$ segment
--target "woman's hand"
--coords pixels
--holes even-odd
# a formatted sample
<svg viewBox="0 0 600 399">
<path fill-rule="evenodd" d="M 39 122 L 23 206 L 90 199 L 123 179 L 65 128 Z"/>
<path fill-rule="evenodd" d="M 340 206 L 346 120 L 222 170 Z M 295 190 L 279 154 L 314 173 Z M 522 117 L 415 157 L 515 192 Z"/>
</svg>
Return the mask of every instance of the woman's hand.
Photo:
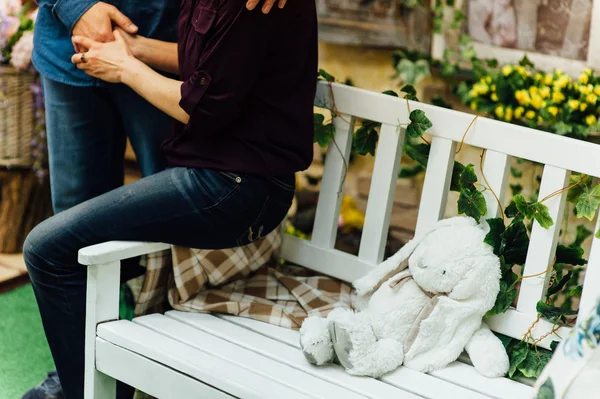
<svg viewBox="0 0 600 399">
<path fill-rule="evenodd" d="M 148 38 L 138 35 L 129 33 L 121 28 L 116 27 L 115 31 L 118 31 L 121 35 L 127 46 L 130 50 L 132 54 L 135 58 L 140 59 L 144 54 L 144 50 L 143 52 L 145 42 Z"/>
<path fill-rule="evenodd" d="M 72 38 L 74 45 L 89 49 L 87 52 L 74 54 L 71 61 L 80 69 L 84 70 L 87 75 L 112 83 L 121 83 L 124 72 L 128 69 L 134 68 L 139 61 L 136 60 L 122 35 L 120 31 L 113 31 L 115 40 L 107 43 L 101 43 L 85 37 L 77 36 Z"/>
</svg>

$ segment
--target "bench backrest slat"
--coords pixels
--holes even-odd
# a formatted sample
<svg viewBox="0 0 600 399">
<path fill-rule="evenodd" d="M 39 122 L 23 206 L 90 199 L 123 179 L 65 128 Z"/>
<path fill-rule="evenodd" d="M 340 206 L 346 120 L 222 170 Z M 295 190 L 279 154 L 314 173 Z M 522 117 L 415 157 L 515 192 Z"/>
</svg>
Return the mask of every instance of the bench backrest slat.
<svg viewBox="0 0 600 399">
<path fill-rule="evenodd" d="M 342 190 L 343 182 L 347 173 L 347 162 L 351 150 L 354 119 L 347 115 L 340 115 L 335 117 L 333 122 L 336 130 L 334 141 L 328 148 L 322 180 L 321 187 L 312 237 L 312 243 L 316 246 L 329 249 L 334 247 L 338 224 L 339 213 L 342 196 Z"/>
<path fill-rule="evenodd" d="M 554 223 L 550 228 L 544 229 L 535 221 L 532 229 L 527 257 L 523 273 L 527 276 L 542 275 L 522 279 L 517 306 L 517 311 L 536 314 L 536 303 L 544 298 L 551 273 L 550 267 L 553 263 L 565 207 L 567 192 L 565 191 L 551 198 L 544 202 L 548 209 Z M 566 170 L 546 165 L 543 172 L 539 195 L 539 201 L 562 189 L 568 184 L 570 173 Z"/>
<path fill-rule="evenodd" d="M 483 194 L 486 200 L 487 209 L 487 213 L 483 219 L 501 217 L 503 210 L 499 204 L 503 206 L 507 189 L 507 185 L 510 166 L 510 156 L 496 151 L 488 150 L 485 154 L 483 169 L 483 173 L 485 180 L 482 178 L 484 184 L 489 185 L 490 190 L 485 190 Z"/>
<path fill-rule="evenodd" d="M 464 144 L 487 150 L 482 168 L 488 183 L 500 202 L 504 204 L 511 158 L 518 157 L 545 165 L 539 196 L 539 200 L 565 187 L 568 183 L 571 171 L 600 178 L 600 146 L 482 117 L 473 122 L 473 115 L 406 100 L 342 85 L 320 82 L 314 104 L 331 109 L 335 101 L 335 111 L 345 116 L 336 118 L 336 145 L 329 146 L 312 240 L 308 241 L 292 237 L 285 237 L 282 252 L 284 258 L 320 272 L 351 282 L 380 262 L 386 241 L 400 158 L 403 135 L 396 132 L 396 125 L 409 122 L 409 110 L 422 109 L 434 125 L 428 132 L 431 136 L 431 149 L 419 209 L 416 232 L 430 228 L 445 215 L 457 146 L 464 139 Z M 341 189 L 346 168 L 345 160 L 349 159 L 354 120 L 350 117 L 366 119 L 382 123 L 361 243 L 358 257 L 334 249 L 341 197 Z M 544 201 L 555 224 L 546 230 L 534 222 L 524 271 L 525 275 L 540 275 L 522 280 L 517 306 L 502 314 L 489 319 L 490 328 L 520 340 L 537 318 L 536 303 L 544 298 L 554 259 L 567 194 L 565 192 Z M 594 238 L 584 283 L 580 311 L 589 312 L 600 292 L 600 239 Z M 499 217 L 502 210 L 490 189 L 484 192 L 488 208 L 487 217 Z M 532 330 L 532 335 L 537 338 L 544 336 L 554 328 L 551 322 L 540 320 Z M 539 345 L 548 348 L 553 340 L 559 340 L 569 329 L 564 326 L 554 335 L 549 334 Z M 465 130 L 472 123 L 471 127 L 465 137 Z"/>
<path fill-rule="evenodd" d="M 405 132 L 403 128 L 398 132 L 396 127 L 388 124 L 383 124 L 380 131 L 375 162 L 367 204 L 366 215 L 359 252 L 359 258 L 374 263 L 378 263 L 382 261 L 389 228 L 391 213 L 400 166 L 402 147 Z"/>
<path fill-rule="evenodd" d="M 416 235 L 433 227 L 436 222 L 442 218 L 445 213 L 448 193 L 450 187 L 457 143 L 445 138 L 433 137 L 425 177 L 419 208 L 419 214 L 416 229 Z"/>
</svg>

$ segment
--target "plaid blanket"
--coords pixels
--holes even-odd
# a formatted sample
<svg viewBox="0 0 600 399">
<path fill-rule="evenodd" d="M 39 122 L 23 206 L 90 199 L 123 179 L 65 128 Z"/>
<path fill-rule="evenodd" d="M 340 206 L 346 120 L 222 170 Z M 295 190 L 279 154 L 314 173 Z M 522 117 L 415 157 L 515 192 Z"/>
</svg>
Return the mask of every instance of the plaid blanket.
<svg viewBox="0 0 600 399">
<path fill-rule="evenodd" d="M 282 242 L 282 232 L 278 229 L 265 237 L 246 246 L 222 250 L 207 250 L 173 247 L 169 250 L 148 255 L 143 261 L 147 269 L 141 291 L 137 299 L 135 315 L 160 312 L 172 308 L 183 311 L 225 313 L 254 319 L 290 329 L 299 329 L 304 319 L 309 315 L 318 314 L 325 316 L 336 307 L 355 308 L 357 297 L 349 284 L 311 271 L 302 267 L 282 263 L 277 255 Z"/>
</svg>

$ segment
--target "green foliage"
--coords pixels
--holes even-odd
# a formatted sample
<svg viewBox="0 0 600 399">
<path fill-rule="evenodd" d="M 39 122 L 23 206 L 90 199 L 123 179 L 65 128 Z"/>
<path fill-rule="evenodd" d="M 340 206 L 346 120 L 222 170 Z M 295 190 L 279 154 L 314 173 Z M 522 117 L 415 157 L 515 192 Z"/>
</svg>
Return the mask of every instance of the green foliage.
<svg viewBox="0 0 600 399">
<path fill-rule="evenodd" d="M 546 364 L 547 364 L 552 356 L 552 352 L 540 348 L 534 347 L 524 342 L 515 342 L 514 339 L 508 350 L 510 362 L 510 364 L 508 376 L 513 379 L 516 379 L 520 377 L 538 378 Z"/>
<path fill-rule="evenodd" d="M 556 396 L 553 383 L 551 378 L 548 378 L 540 387 L 538 391 L 537 396 L 535 399 L 556 399 Z"/>
<path fill-rule="evenodd" d="M 314 142 L 318 143 L 321 148 L 323 148 L 327 146 L 333 138 L 335 134 L 335 129 L 334 125 L 330 122 L 326 124 L 324 123 L 325 119 L 324 115 L 315 113 L 314 116 Z"/>
<path fill-rule="evenodd" d="M 354 135 L 353 143 L 352 144 L 354 152 L 359 155 L 364 155 L 368 154 L 375 155 L 375 151 L 377 144 L 379 136 L 378 129 L 380 126 L 380 124 L 372 121 L 364 120 L 361 127 L 358 129 Z"/>
<path fill-rule="evenodd" d="M 427 130 L 433 126 L 431 122 L 422 110 L 413 110 L 410 114 L 409 118 L 411 122 L 408 125 L 406 130 L 409 137 L 414 138 L 418 138 L 422 136 Z"/>
<path fill-rule="evenodd" d="M 566 308 L 552 306 L 541 301 L 539 301 L 536 306 L 536 311 L 540 314 L 546 319 L 550 321 L 555 323 L 562 322 L 562 323 L 566 322 L 566 316 L 571 316 L 577 314 L 578 310 L 564 309 Z"/>
<path fill-rule="evenodd" d="M 333 82 L 335 81 L 335 77 L 323 69 L 319 69 L 318 72 L 318 78 L 329 82 Z"/>
<path fill-rule="evenodd" d="M 510 187 L 513 196 L 514 196 L 522 193 L 523 189 L 523 186 L 520 184 L 511 184 Z"/>
<path fill-rule="evenodd" d="M 542 228 L 547 229 L 553 225 L 554 223 L 549 213 L 548 207 L 540 202 L 529 202 L 520 194 L 516 194 L 513 199 L 507 210 L 506 216 L 510 217 L 514 217 L 518 215 L 530 220 L 533 219 L 537 221 Z"/>
<path fill-rule="evenodd" d="M 396 66 L 396 72 L 393 78 L 398 79 L 403 83 L 411 85 L 417 84 L 425 78 L 431 76 L 430 65 L 428 61 L 423 59 L 415 61 L 412 61 L 408 59 L 402 59 Z"/>
<path fill-rule="evenodd" d="M 475 183 L 477 183 L 477 177 L 474 171 L 474 166 L 469 163 L 462 171 L 459 176 L 459 181 L 460 193 L 458 203 L 458 213 L 467 215 L 479 221 L 480 217 L 487 213 L 487 207 L 485 199 L 482 193 L 476 188 Z"/>
<path fill-rule="evenodd" d="M 431 101 L 431 104 L 436 106 L 449 109 L 453 109 L 451 105 L 448 103 L 438 94 L 439 95 L 434 96 Z"/>
<path fill-rule="evenodd" d="M 402 87 L 401 91 L 405 93 L 406 93 L 404 97 L 406 99 L 413 101 L 419 101 L 417 97 L 416 96 L 417 93 L 415 88 L 411 85 L 406 85 Z"/>
</svg>

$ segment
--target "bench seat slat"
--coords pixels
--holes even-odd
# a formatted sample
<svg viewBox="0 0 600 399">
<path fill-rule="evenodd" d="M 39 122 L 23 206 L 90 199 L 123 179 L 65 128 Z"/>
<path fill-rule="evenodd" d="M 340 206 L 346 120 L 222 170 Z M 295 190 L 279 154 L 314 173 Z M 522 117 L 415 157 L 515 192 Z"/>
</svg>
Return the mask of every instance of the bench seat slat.
<svg viewBox="0 0 600 399">
<path fill-rule="evenodd" d="M 123 320 L 114 322 L 104 323 L 98 326 L 98 336 L 108 342 L 153 360 L 212 386 L 229 393 L 236 397 L 258 399 L 271 398 L 276 399 L 283 398 L 306 399 L 311 397 L 295 391 L 287 387 L 214 356 L 212 356 L 132 322 Z"/>
<path fill-rule="evenodd" d="M 161 334 L 169 337 L 209 354 L 242 367 L 311 397 L 323 399 L 329 399 L 335 397 L 341 397 L 349 399 L 359 399 L 364 397 L 341 387 L 316 378 L 290 367 L 267 358 L 217 337 L 166 316 L 155 314 L 134 319 L 134 322 Z"/>
<path fill-rule="evenodd" d="M 504 378 L 490 379 L 481 375 L 471 366 L 457 361 L 442 370 L 435 371 L 429 374 L 434 377 L 448 383 L 459 385 L 470 391 L 482 392 L 477 397 L 491 397 L 504 399 L 527 398 L 531 397 L 532 388 L 526 385 Z M 237 325 L 287 344 L 299 350 L 299 339 L 298 332 L 282 328 L 250 319 L 226 315 L 220 315 L 219 317 Z M 404 373 L 394 372 L 382 378 L 383 381 L 393 384 L 401 382 L 406 383 L 406 380 L 416 378 L 415 374 L 427 377 L 428 376 L 407 368 L 400 368 Z M 430 386 L 434 380 L 430 378 L 423 383 Z M 467 398 L 472 396 L 456 396 L 462 398 Z M 450 398 L 455 396 L 441 396 L 445 398 Z M 411 372 L 409 376 L 405 376 L 407 372 Z M 430 396 L 422 395 L 429 398 Z"/>
<path fill-rule="evenodd" d="M 339 376 L 338 383 L 350 389 L 349 383 L 362 382 L 369 382 L 379 387 L 384 386 L 388 389 L 397 390 L 401 395 L 409 392 L 420 397 L 435 399 L 459 398 L 464 399 L 483 399 L 491 397 L 458 386 L 434 377 L 406 368 L 402 367 L 385 376 L 379 381 L 373 379 L 352 377 L 338 366 L 333 366 L 318 368 L 308 364 L 301 353 L 299 346 L 299 333 L 249 319 L 237 318 L 242 324 L 233 323 L 234 317 L 220 318 L 208 315 L 193 314 L 173 311 L 167 313 L 167 316 L 177 318 L 213 334 L 225 335 L 239 345 L 261 351 L 266 356 L 271 356 L 276 360 L 282 359 L 282 353 L 289 353 L 289 359 L 294 367 L 298 367 L 318 375 L 335 370 Z M 271 335 L 278 330 L 283 331 L 275 337 Z M 245 329 L 241 324 L 254 327 Z M 257 337 L 251 340 L 249 333 Z M 260 335 L 252 333 L 261 331 Z M 280 339 L 284 340 L 284 344 Z"/>
<path fill-rule="evenodd" d="M 117 379 L 146 393 L 160 399 L 176 399 L 200 397 L 204 399 L 228 399 L 235 398 L 206 384 L 176 370 L 166 367 L 160 363 L 124 348 L 115 345 L 101 338 L 96 338 L 96 369 L 113 378 Z M 114 394 L 112 397 L 99 395 L 99 399 L 109 398 L 114 399 Z M 149 376 L 160 376 L 160 378 L 153 378 Z"/>
</svg>

